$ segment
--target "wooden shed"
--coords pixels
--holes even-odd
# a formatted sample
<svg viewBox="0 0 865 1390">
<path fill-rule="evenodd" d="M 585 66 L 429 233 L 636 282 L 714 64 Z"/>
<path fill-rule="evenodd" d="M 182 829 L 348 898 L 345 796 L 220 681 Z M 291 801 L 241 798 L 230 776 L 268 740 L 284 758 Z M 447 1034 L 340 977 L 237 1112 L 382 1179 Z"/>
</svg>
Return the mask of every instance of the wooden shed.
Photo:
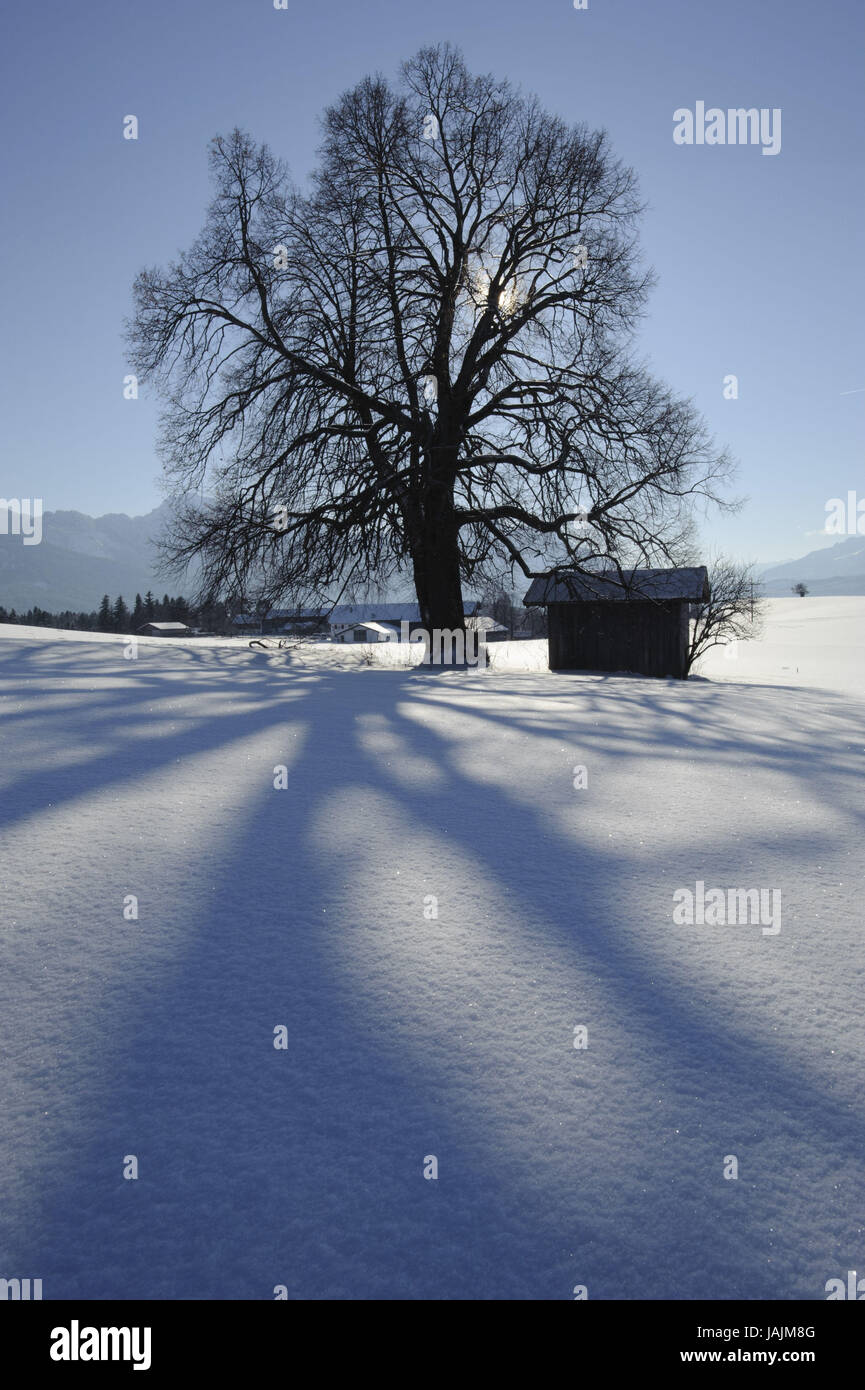
<svg viewBox="0 0 865 1390">
<path fill-rule="evenodd" d="M 656 677 L 686 678 L 690 605 L 707 600 L 709 593 L 707 569 L 700 568 L 608 570 L 595 573 L 560 570 L 534 580 L 524 600 L 526 607 L 541 606 L 548 610 L 549 666 L 554 670 L 626 671 Z"/>
</svg>

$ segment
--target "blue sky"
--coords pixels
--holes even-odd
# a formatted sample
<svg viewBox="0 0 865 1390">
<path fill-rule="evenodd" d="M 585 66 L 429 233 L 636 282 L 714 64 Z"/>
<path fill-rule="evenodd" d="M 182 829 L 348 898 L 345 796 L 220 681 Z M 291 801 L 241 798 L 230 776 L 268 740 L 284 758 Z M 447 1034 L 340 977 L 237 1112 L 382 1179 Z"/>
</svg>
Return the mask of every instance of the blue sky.
<svg viewBox="0 0 865 1390">
<path fill-rule="evenodd" d="M 639 345 L 657 373 L 695 400 L 715 434 L 740 460 L 738 490 L 751 498 L 739 516 L 704 523 L 704 542 L 750 559 L 783 560 L 820 545 L 827 499 L 865 488 L 862 445 L 865 402 L 863 106 L 862 59 L 865 10 L 860 0 L 589 0 L 588 10 L 575 11 L 571 0 L 465 0 L 299 3 L 277 12 L 271 0 L 95 0 L 76 6 L 52 1 L 7 11 L 3 84 L 3 332 L 0 495 L 43 498 L 44 507 L 141 514 L 161 501 L 155 444 L 159 404 L 153 399 L 123 400 L 123 323 L 137 270 L 171 259 L 199 231 L 209 196 L 205 151 L 211 136 L 239 125 L 273 146 L 301 184 L 314 166 L 319 114 L 327 103 L 371 70 L 390 74 L 423 43 L 447 40 L 460 45 L 471 68 L 510 77 L 566 119 L 608 128 L 615 152 L 637 170 L 647 207 L 641 244 L 659 277 Z M 702 101 L 708 106 L 782 108 L 782 149 L 774 158 L 751 146 L 678 146 L 672 141 L 673 111 Z M 139 140 L 121 138 L 126 114 L 140 118 Z M 724 377 L 737 375 L 739 399 L 723 399 Z"/>
</svg>

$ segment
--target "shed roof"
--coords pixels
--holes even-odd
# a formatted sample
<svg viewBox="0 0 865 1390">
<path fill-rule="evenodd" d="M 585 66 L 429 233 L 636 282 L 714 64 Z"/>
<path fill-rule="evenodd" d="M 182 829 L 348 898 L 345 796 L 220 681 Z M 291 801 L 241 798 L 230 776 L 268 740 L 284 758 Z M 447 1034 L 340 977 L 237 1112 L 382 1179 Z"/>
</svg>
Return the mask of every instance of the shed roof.
<svg viewBox="0 0 865 1390">
<path fill-rule="evenodd" d="M 543 606 L 554 603 L 610 601 L 652 601 L 675 600 L 698 602 L 708 598 L 708 574 L 705 566 L 664 569 L 634 569 L 622 571 L 622 580 L 617 570 L 606 570 L 595 573 L 560 570 L 534 580 L 524 600 L 525 606 Z"/>
</svg>

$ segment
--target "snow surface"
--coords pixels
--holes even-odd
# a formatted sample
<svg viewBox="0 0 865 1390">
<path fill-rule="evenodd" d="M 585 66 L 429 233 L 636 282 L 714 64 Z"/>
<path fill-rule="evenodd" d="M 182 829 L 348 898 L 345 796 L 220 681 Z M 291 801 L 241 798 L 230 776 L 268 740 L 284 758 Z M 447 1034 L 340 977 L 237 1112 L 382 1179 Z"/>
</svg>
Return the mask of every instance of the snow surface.
<svg viewBox="0 0 865 1390">
<path fill-rule="evenodd" d="M 137 660 L 124 659 L 122 639 L 0 627 L 0 720 L 3 835 L 0 946 L 0 1277 L 42 1278 L 44 1298 L 271 1298 L 278 1284 L 293 1298 L 570 1299 L 577 1284 L 593 1298 L 823 1299 L 825 1281 L 865 1267 L 865 1040 L 862 1023 L 863 623 L 865 599 L 774 600 L 764 643 L 707 661 L 703 679 L 683 682 L 511 670 L 508 660 L 542 664 L 543 643 L 499 644 L 491 671 L 368 669 L 332 648 L 253 652 L 242 641 L 139 639 Z M 673 892 L 696 884 L 777 889 L 782 930 L 765 936 L 759 926 L 673 926 Z M 137 1155 L 139 1179 L 123 1180 L 125 1155 Z M 127 894 L 139 897 L 138 921 L 123 920 Z M 739 1179 L 724 1180 L 726 1156 L 738 1157 Z M 588 1027 L 588 1048 L 573 1048 L 575 1026 Z M 427 1155 L 438 1158 L 438 1179 L 422 1176 Z M 273 788 L 277 765 L 286 765 L 288 790 Z M 273 1048 L 276 1026 L 287 1028 L 288 1050 Z M 575 788 L 575 766 L 587 767 L 588 786 Z"/>
<path fill-rule="evenodd" d="M 825 688 L 865 697 L 865 596 L 820 597 L 766 599 L 767 619 L 761 641 L 733 643 L 728 649 L 715 648 L 698 664 L 699 673 L 718 679 Z"/>
</svg>

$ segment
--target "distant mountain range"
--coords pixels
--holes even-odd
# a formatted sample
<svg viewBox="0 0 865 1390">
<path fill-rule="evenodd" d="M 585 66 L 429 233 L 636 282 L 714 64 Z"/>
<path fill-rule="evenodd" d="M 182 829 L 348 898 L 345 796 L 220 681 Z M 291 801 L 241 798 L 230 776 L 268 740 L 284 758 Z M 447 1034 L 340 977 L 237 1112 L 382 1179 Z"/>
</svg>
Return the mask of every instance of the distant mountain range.
<svg viewBox="0 0 865 1390">
<path fill-rule="evenodd" d="M 805 583 L 812 594 L 830 596 L 865 595 L 865 536 L 851 536 L 828 547 L 810 552 L 800 559 L 769 566 L 759 566 L 763 591 L 769 597 L 790 595 L 791 586 L 799 582 Z"/>
<path fill-rule="evenodd" d="M 155 542 L 162 536 L 171 515 L 171 505 L 167 501 L 144 516 L 109 514 L 96 518 L 74 511 L 45 512 L 42 521 L 42 542 L 37 545 L 24 545 L 20 535 L 0 535 L 0 606 L 21 612 L 35 606 L 52 611 L 94 611 L 106 592 L 113 600 L 120 593 L 131 606 L 136 593 L 144 594 L 149 587 L 159 598 L 167 590 L 188 596 L 195 587 L 194 575 L 183 581 L 158 578 Z M 865 536 L 852 536 L 792 561 L 758 567 L 766 596 L 789 596 L 792 584 L 803 581 L 813 595 L 865 595 Z"/>
<path fill-rule="evenodd" d="M 172 511 L 167 501 L 146 515 L 133 517 L 123 514 L 109 514 L 96 518 L 74 511 L 47 511 L 42 518 L 42 541 L 38 544 L 24 545 L 20 535 L 0 534 L 0 606 L 22 612 L 36 605 L 51 612 L 96 610 L 103 594 L 122 595 L 131 606 L 136 593 L 144 594 L 148 588 L 160 597 L 167 589 L 173 594 L 184 591 L 183 581 L 161 579 L 157 576 L 155 542 L 162 535 Z"/>
</svg>

